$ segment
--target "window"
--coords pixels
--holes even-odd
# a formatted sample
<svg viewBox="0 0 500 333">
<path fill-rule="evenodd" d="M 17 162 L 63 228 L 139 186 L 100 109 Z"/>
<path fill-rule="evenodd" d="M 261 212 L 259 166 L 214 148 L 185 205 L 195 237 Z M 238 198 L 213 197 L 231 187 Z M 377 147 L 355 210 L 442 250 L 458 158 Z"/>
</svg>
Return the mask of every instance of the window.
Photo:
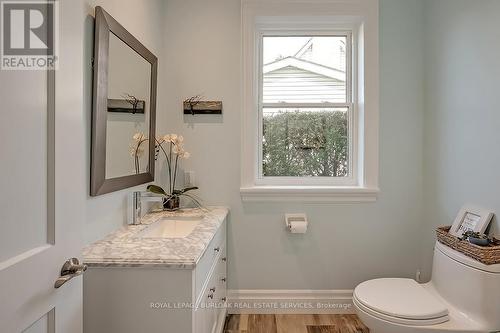
<svg viewBox="0 0 500 333">
<path fill-rule="evenodd" d="M 307 1 L 296 0 L 264 1 L 242 0 L 242 105 L 241 196 L 244 201 L 357 202 L 375 201 L 378 193 L 378 110 L 379 98 L 378 1 L 364 0 L 343 1 L 339 0 L 320 1 L 313 6 Z"/>
<path fill-rule="evenodd" d="M 310 34 L 305 32 L 288 35 L 284 32 L 262 35 L 260 52 L 259 117 L 261 124 L 260 142 L 259 177 L 260 182 L 278 184 L 298 182 L 305 184 L 316 182 L 352 185 L 356 177 L 353 135 L 354 124 L 352 96 L 352 32 L 336 32 L 318 34 Z"/>
</svg>

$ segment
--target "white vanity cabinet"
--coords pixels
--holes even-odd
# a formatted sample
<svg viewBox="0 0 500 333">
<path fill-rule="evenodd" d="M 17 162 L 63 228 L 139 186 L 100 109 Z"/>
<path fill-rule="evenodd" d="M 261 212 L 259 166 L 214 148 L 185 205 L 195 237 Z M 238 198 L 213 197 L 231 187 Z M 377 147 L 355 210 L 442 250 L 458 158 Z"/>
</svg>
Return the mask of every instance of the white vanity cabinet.
<svg viewBox="0 0 500 333">
<path fill-rule="evenodd" d="M 207 250 L 200 260 L 193 273 L 194 277 L 195 287 L 194 285 L 195 305 L 193 314 L 194 326 L 192 332 L 201 333 L 209 333 L 222 332 L 225 320 L 226 313 L 225 309 L 227 284 L 226 269 L 227 258 L 226 253 L 225 229 L 217 233 Z"/>
<path fill-rule="evenodd" d="M 171 265 L 167 267 L 159 265 L 151 265 L 146 262 L 125 267 L 124 265 L 102 265 L 90 264 L 84 278 L 84 333 L 91 333 L 216 333 L 223 331 L 226 314 L 226 222 L 224 218 L 202 255 L 193 265 Z"/>
</svg>

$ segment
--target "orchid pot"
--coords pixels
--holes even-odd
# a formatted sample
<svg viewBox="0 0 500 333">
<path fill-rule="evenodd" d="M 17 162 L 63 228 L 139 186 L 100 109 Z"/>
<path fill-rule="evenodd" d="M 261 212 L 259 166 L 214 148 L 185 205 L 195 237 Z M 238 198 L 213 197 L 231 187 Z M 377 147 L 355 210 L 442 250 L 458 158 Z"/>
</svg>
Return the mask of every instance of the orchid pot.
<svg viewBox="0 0 500 333">
<path fill-rule="evenodd" d="M 174 195 L 167 198 L 167 197 L 163 199 L 163 206 L 164 210 L 170 211 L 174 211 L 179 209 L 180 207 L 180 197 L 175 195 Z"/>
</svg>

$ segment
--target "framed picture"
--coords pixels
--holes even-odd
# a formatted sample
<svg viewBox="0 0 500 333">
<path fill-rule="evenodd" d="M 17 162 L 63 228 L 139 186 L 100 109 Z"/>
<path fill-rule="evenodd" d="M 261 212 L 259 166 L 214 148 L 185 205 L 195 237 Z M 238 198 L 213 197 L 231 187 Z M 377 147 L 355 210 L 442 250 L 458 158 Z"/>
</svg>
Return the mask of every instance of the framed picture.
<svg viewBox="0 0 500 333">
<path fill-rule="evenodd" d="M 492 218 L 493 212 L 485 209 L 470 205 L 466 205 L 461 208 L 449 232 L 451 234 L 457 237 L 462 237 L 463 233 L 467 231 L 472 231 L 482 233 L 484 233 L 488 226 Z"/>
</svg>

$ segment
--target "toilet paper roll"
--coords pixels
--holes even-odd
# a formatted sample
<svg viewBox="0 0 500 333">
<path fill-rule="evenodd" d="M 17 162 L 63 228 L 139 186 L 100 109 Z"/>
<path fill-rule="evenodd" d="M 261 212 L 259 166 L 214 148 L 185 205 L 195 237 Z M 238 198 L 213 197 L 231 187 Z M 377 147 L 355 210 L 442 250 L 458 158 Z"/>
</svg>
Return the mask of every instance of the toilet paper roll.
<svg viewBox="0 0 500 333">
<path fill-rule="evenodd" d="M 300 234 L 306 233 L 307 229 L 307 222 L 303 221 L 292 221 L 294 222 L 290 222 L 290 229 L 291 233 L 295 233 Z"/>
</svg>

